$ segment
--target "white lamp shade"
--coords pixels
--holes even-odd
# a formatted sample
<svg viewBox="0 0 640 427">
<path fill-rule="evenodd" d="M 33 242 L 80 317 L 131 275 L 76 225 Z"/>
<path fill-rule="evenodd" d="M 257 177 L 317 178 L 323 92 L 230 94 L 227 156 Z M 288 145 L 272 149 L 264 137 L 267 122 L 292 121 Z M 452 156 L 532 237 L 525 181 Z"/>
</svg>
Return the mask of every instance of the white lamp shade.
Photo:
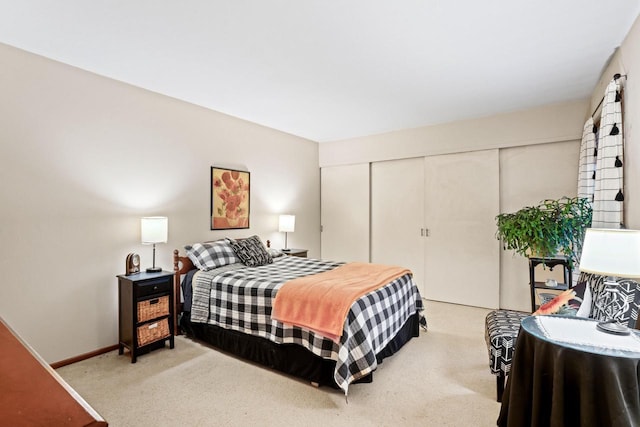
<svg viewBox="0 0 640 427">
<path fill-rule="evenodd" d="M 614 229 L 590 229 L 586 230 L 579 267 L 580 271 L 615 277 L 628 278 L 640 278 L 640 231 L 636 230 Z"/>
<path fill-rule="evenodd" d="M 166 243 L 168 239 L 168 217 L 143 217 L 141 220 L 141 241 L 143 244 Z"/>
<path fill-rule="evenodd" d="M 282 232 L 294 232 L 295 226 L 295 215 L 280 215 L 279 218 L 279 231 Z"/>
</svg>

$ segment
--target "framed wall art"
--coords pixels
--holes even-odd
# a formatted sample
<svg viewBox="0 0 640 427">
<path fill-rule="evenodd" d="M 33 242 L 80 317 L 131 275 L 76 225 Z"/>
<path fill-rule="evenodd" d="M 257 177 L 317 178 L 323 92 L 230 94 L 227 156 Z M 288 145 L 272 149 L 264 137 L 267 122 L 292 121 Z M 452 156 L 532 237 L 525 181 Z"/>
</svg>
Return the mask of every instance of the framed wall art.
<svg viewBox="0 0 640 427">
<path fill-rule="evenodd" d="M 244 229 L 249 228 L 250 208 L 250 173 L 246 171 L 242 171 L 215 167 L 211 167 L 211 230 L 232 229 Z"/>
</svg>

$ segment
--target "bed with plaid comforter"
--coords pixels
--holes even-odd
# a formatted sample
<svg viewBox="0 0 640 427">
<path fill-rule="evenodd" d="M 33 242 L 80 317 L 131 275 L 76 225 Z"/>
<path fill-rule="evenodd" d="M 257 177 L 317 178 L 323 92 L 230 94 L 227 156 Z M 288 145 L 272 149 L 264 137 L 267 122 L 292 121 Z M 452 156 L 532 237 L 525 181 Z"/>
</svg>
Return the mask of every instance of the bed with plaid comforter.
<svg viewBox="0 0 640 427">
<path fill-rule="evenodd" d="M 288 280 L 333 269 L 343 264 L 334 262 L 289 256 L 274 258 L 274 263 L 256 267 L 247 267 L 237 264 L 233 267 L 198 272 L 194 277 L 192 287 L 191 322 L 210 324 L 264 338 L 279 344 L 291 343 L 300 345 L 319 357 L 336 361 L 334 381 L 347 395 L 349 384 L 373 372 L 377 366 L 376 356 L 392 339 L 410 317 L 423 310 L 421 297 L 410 275 L 401 276 L 383 287 L 360 298 L 352 305 L 344 324 L 343 334 L 338 343 L 305 329 L 280 323 L 271 318 L 272 304 L 278 290 Z"/>
</svg>

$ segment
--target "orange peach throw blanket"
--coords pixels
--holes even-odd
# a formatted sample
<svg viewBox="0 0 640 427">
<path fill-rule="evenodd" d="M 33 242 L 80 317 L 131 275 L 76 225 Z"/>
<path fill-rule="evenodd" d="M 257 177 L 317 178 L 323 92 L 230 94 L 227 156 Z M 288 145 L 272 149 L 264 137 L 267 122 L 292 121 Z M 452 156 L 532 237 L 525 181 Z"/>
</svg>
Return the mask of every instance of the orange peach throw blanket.
<svg viewBox="0 0 640 427">
<path fill-rule="evenodd" d="M 411 274 L 410 270 L 402 267 L 355 262 L 346 264 L 332 270 L 291 280 L 283 284 L 277 292 L 273 307 L 272 317 L 280 322 L 307 328 L 337 342 L 341 337 L 347 313 L 354 302 L 363 295 L 386 285 L 395 279 L 405 274 Z"/>
</svg>

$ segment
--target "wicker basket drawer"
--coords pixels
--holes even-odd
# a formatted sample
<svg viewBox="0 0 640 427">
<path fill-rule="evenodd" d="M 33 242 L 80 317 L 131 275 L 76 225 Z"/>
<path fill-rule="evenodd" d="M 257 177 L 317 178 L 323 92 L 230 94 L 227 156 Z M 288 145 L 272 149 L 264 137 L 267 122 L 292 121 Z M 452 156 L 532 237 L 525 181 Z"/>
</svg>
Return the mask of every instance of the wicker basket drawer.
<svg viewBox="0 0 640 427">
<path fill-rule="evenodd" d="M 168 338 L 170 335 L 168 319 L 166 318 L 155 322 L 149 323 L 138 327 L 137 330 L 138 345 L 143 346 L 162 339 Z"/>
<path fill-rule="evenodd" d="M 164 316 L 169 315 L 169 295 L 156 298 L 137 302 L 137 316 L 138 322 L 143 322 Z"/>
</svg>

